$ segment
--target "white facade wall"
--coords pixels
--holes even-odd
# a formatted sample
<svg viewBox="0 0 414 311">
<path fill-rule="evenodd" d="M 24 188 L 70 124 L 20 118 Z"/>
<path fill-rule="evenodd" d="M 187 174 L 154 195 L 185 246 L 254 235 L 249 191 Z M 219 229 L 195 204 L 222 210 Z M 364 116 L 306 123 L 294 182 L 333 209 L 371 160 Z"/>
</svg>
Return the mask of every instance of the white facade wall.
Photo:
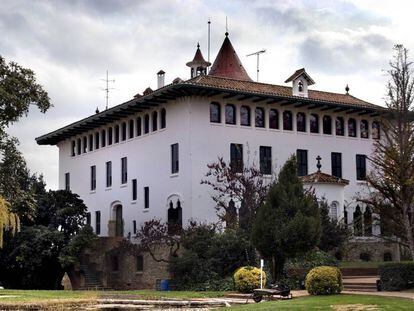
<svg viewBox="0 0 414 311">
<path fill-rule="evenodd" d="M 335 200 L 344 201 L 350 216 L 353 212 L 354 198 L 365 183 L 356 180 L 356 154 L 369 155 L 372 151 L 371 126 L 372 119 L 367 116 L 335 114 L 330 111 L 310 110 L 306 107 L 296 108 L 292 105 L 283 107 L 277 104 L 254 103 L 249 101 L 225 100 L 219 97 L 215 98 L 187 97 L 169 102 L 164 106 L 167 112 L 166 129 L 156 131 L 80 155 L 71 156 L 71 141 L 77 137 L 59 143 L 60 155 L 59 175 L 60 188 L 64 189 L 66 171 L 70 173 L 71 190 L 82 198 L 91 213 L 93 227 L 95 223 L 95 211 L 101 210 L 101 235 L 107 235 L 107 224 L 110 219 L 113 205 L 117 202 L 123 205 L 123 217 L 125 224 L 125 235 L 132 231 L 132 221 L 136 220 L 138 224 L 153 218 L 167 220 L 168 198 L 172 196 L 180 198 L 183 214 L 183 225 L 191 219 L 208 222 L 217 220 L 209 186 L 200 184 L 207 171 L 207 164 L 216 161 L 219 155 L 229 162 L 231 143 L 243 144 L 244 162 L 259 165 L 259 146 L 272 146 L 273 166 L 277 171 L 297 149 L 308 149 L 308 174 L 316 171 L 316 156 L 321 155 L 322 172 L 331 174 L 331 152 L 342 152 L 342 177 L 349 180 L 350 184 L 344 188 L 343 197 Z M 332 135 L 314 134 L 309 133 L 309 113 L 319 113 L 320 132 L 322 132 L 322 115 L 332 115 Z M 171 156 L 170 145 L 179 142 L 179 173 L 171 176 Z M 210 104 L 213 100 L 221 103 L 221 124 L 210 123 Z M 251 127 L 240 126 L 240 105 L 251 105 Z M 254 128 L 254 107 L 263 107 L 266 112 L 265 128 Z M 225 107 L 227 103 L 235 104 L 236 108 L 236 125 L 225 125 Z M 307 116 L 307 133 L 296 132 L 296 112 L 305 112 Z M 279 110 L 279 130 L 269 129 L 268 111 L 271 107 Z M 293 131 L 283 131 L 282 110 L 290 110 L 293 114 Z M 112 161 L 113 186 L 109 189 L 105 188 L 105 165 L 106 161 Z M 335 117 L 341 115 L 345 120 L 345 136 L 335 136 Z M 357 138 L 352 138 L 347 135 L 347 120 L 350 116 L 357 120 Z M 126 185 L 121 185 L 121 157 L 128 157 L 128 181 Z M 360 138 L 359 119 L 369 120 L 370 139 Z M 97 184 L 96 191 L 90 191 L 90 168 L 93 164 L 97 166 Z M 143 199 L 145 185 L 150 187 L 150 207 L 146 211 Z M 138 179 L 138 200 L 132 201 L 132 184 L 131 179 Z M 326 195 L 328 200 L 336 195 L 327 188 Z M 130 117 L 135 120 L 138 115 L 144 116 L 144 112 Z M 367 160 L 367 172 L 370 166 Z"/>
</svg>

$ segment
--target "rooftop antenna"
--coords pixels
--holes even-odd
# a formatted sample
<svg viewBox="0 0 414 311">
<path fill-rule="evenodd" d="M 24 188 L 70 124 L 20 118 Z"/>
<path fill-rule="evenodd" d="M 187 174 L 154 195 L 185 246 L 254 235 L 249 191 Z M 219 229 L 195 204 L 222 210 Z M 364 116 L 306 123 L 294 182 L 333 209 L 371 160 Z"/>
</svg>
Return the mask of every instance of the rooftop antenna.
<svg viewBox="0 0 414 311">
<path fill-rule="evenodd" d="M 226 15 L 226 33 L 228 33 L 228 20 Z"/>
<path fill-rule="evenodd" d="M 264 49 L 261 50 L 247 55 L 246 55 L 247 57 L 250 56 L 256 55 L 257 57 L 257 82 L 259 82 L 259 55 L 266 52 L 266 50 Z"/>
<path fill-rule="evenodd" d="M 106 82 L 106 87 L 107 88 L 101 89 L 105 91 L 106 95 L 106 110 L 108 109 L 109 95 L 109 91 L 115 88 L 109 88 L 109 82 L 114 83 L 115 81 L 115 79 L 111 79 L 111 81 L 108 76 L 108 70 L 106 70 L 106 78 L 101 80 Z"/>
</svg>

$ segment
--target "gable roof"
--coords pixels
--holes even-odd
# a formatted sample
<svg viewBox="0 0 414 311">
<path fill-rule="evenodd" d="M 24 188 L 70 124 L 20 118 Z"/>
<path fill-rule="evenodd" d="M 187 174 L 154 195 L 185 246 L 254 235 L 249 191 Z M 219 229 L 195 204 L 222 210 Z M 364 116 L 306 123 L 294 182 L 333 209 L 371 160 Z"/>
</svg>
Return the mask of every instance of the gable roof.
<svg viewBox="0 0 414 311">
<path fill-rule="evenodd" d="M 284 82 L 286 83 L 290 82 L 296 79 L 302 75 L 303 75 L 308 82 L 308 85 L 312 85 L 315 84 L 314 80 L 306 73 L 305 68 L 302 68 L 297 70 Z"/>
<path fill-rule="evenodd" d="M 228 33 L 227 32 L 225 38 L 216 58 L 209 72 L 210 76 L 222 77 L 236 79 L 246 81 L 253 81 L 248 75 L 241 62 L 235 50 L 228 37 Z"/>
</svg>

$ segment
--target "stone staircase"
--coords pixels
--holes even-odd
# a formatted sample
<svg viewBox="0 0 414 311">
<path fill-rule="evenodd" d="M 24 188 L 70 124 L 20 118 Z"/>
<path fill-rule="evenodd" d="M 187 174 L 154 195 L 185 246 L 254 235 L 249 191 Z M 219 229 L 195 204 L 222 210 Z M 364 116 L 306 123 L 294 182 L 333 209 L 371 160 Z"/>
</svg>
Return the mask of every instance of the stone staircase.
<svg viewBox="0 0 414 311">
<path fill-rule="evenodd" d="M 344 290 L 347 291 L 370 292 L 377 292 L 377 285 L 376 283 L 379 278 L 377 268 L 342 268 L 341 271 L 343 275 L 343 280 Z"/>
<path fill-rule="evenodd" d="M 84 283 L 79 289 L 84 290 L 103 290 L 105 289 L 100 282 L 95 274 L 89 268 L 87 264 L 80 264 L 80 269 L 83 273 L 85 282 Z"/>
</svg>

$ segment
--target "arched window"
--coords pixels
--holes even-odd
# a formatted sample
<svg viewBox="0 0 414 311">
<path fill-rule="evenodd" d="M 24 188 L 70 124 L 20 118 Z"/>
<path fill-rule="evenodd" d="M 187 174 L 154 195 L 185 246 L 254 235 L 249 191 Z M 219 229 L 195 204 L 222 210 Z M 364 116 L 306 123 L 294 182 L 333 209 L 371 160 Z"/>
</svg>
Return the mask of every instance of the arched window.
<svg viewBox="0 0 414 311">
<path fill-rule="evenodd" d="M 353 212 L 353 216 L 354 220 L 353 219 L 354 235 L 357 236 L 362 236 L 362 225 L 363 227 L 362 220 L 362 215 L 361 210 L 359 205 L 357 205 L 354 214 Z"/>
<path fill-rule="evenodd" d="M 137 136 L 141 136 L 142 132 L 142 122 L 141 117 L 137 117 L 136 122 L 136 134 Z"/>
<path fill-rule="evenodd" d="M 171 200 L 169 204 L 168 215 L 168 233 L 171 235 L 175 235 L 179 234 L 182 228 L 182 209 L 180 200 L 178 199 L 174 208 L 174 204 Z"/>
<path fill-rule="evenodd" d="M 380 123 L 377 121 L 373 121 L 372 124 L 372 138 L 375 139 L 380 139 Z"/>
<path fill-rule="evenodd" d="M 339 206 L 338 202 L 334 201 L 333 201 L 330 206 L 330 215 L 331 219 L 337 221 L 338 219 L 338 204 Z"/>
<path fill-rule="evenodd" d="M 367 236 L 372 236 L 372 213 L 369 207 L 367 206 L 364 213 L 364 235 Z"/>
<path fill-rule="evenodd" d="M 109 127 L 108 130 L 108 145 L 112 145 L 113 137 L 113 132 L 112 127 Z"/>
<path fill-rule="evenodd" d="M 283 129 L 286 130 L 292 130 L 293 128 L 293 124 L 292 115 L 291 111 L 284 111 L 283 114 Z"/>
<path fill-rule="evenodd" d="M 228 207 L 226 211 L 226 220 L 225 218 L 226 224 L 226 228 L 233 228 L 235 229 L 237 222 L 237 212 L 235 204 L 235 203 L 232 198 L 229 202 Z"/>
<path fill-rule="evenodd" d="M 231 104 L 227 104 L 225 107 L 225 120 L 226 124 L 236 124 L 236 117 L 235 106 Z"/>
<path fill-rule="evenodd" d="M 210 122 L 217 123 L 221 123 L 221 113 L 220 104 L 216 102 L 212 102 L 210 105 Z"/>
<path fill-rule="evenodd" d="M 106 130 L 104 129 L 102 129 L 101 134 L 101 146 L 104 147 L 106 146 Z"/>
<path fill-rule="evenodd" d="M 144 134 L 148 134 L 149 132 L 149 116 L 147 113 L 144 117 Z"/>
<path fill-rule="evenodd" d="M 75 156 L 76 152 L 76 142 L 74 139 L 71 143 L 71 156 Z"/>
<path fill-rule="evenodd" d="M 131 120 L 129 120 L 129 125 L 128 123 L 129 131 L 129 137 L 130 139 L 134 137 L 134 122 L 131 118 Z"/>
<path fill-rule="evenodd" d="M 360 134 L 361 138 L 368 138 L 369 136 L 369 132 L 368 121 L 366 120 L 361 120 L 360 123 Z"/>
<path fill-rule="evenodd" d="M 83 149 L 83 153 L 86 153 L 87 151 L 87 136 L 84 136 L 83 139 L 82 145 Z"/>
<path fill-rule="evenodd" d="M 81 153 L 81 140 L 79 137 L 77 140 L 77 154 L 80 155 Z"/>
<path fill-rule="evenodd" d="M 306 132 L 306 117 L 305 113 L 301 112 L 298 112 L 297 115 L 297 131 L 302 132 Z"/>
<path fill-rule="evenodd" d="M 331 135 L 332 133 L 332 120 L 331 116 L 326 115 L 324 116 L 323 117 L 323 134 L 326 134 Z"/>
<path fill-rule="evenodd" d="M 265 113 L 263 108 L 257 107 L 255 110 L 255 127 L 265 128 Z"/>
<path fill-rule="evenodd" d="M 152 131 L 157 131 L 158 127 L 158 115 L 157 111 L 154 111 L 152 115 Z"/>
<path fill-rule="evenodd" d="M 250 118 L 251 120 L 250 113 L 250 108 L 247 106 L 241 106 L 240 113 L 240 122 L 242 126 L 250 126 L 251 123 Z"/>
<path fill-rule="evenodd" d="M 100 136 L 100 134 L 101 133 L 97 132 L 95 134 L 95 149 L 99 149 L 100 145 L 100 138 L 99 140 Z"/>
<path fill-rule="evenodd" d="M 120 135 L 119 130 L 119 125 L 116 125 L 115 128 L 115 143 L 119 143 L 119 133 Z"/>
<path fill-rule="evenodd" d="M 383 256 L 383 261 L 388 262 L 388 261 L 392 261 L 392 256 L 391 252 L 385 252 Z"/>
<path fill-rule="evenodd" d="M 89 134 L 88 143 L 88 147 L 89 151 L 93 151 L 93 134 Z"/>
<path fill-rule="evenodd" d="M 319 116 L 316 114 L 311 114 L 310 117 L 310 132 L 313 133 L 319 133 Z"/>
<path fill-rule="evenodd" d="M 160 124 L 161 129 L 167 128 L 166 127 L 166 110 L 167 109 L 163 108 L 161 110 L 161 126 Z"/>
<path fill-rule="evenodd" d="M 304 90 L 303 86 L 303 82 L 300 80 L 298 83 L 298 90 L 299 92 L 303 92 L 303 88 Z"/>
<path fill-rule="evenodd" d="M 356 137 L 356 120 L 352 118 L 351 117 L 348 121 L 348 136 L 351 137 Z"/>
<path fill-rule="evenodd" d="M 127 136 L 127 127 L 126 122 L 122 122 L 121 129 L 122 129 L 122 133 L 121 137 L 122 141 L 125 141 Z"/>
<path fill-rule="evenodd" d="M 269 114 L 269 128 L 274 129 L 279 129 L 279 114 L 277 109 L 270 109 Z"/>
<path fill-rule="evenodd" d="M 339 116 L 337 117 L 336 118 L 335 126 L 336 128 L 336 135 L 339 136 L 344 136 L 344 118 L 340 116 Z"/>
</svg>

